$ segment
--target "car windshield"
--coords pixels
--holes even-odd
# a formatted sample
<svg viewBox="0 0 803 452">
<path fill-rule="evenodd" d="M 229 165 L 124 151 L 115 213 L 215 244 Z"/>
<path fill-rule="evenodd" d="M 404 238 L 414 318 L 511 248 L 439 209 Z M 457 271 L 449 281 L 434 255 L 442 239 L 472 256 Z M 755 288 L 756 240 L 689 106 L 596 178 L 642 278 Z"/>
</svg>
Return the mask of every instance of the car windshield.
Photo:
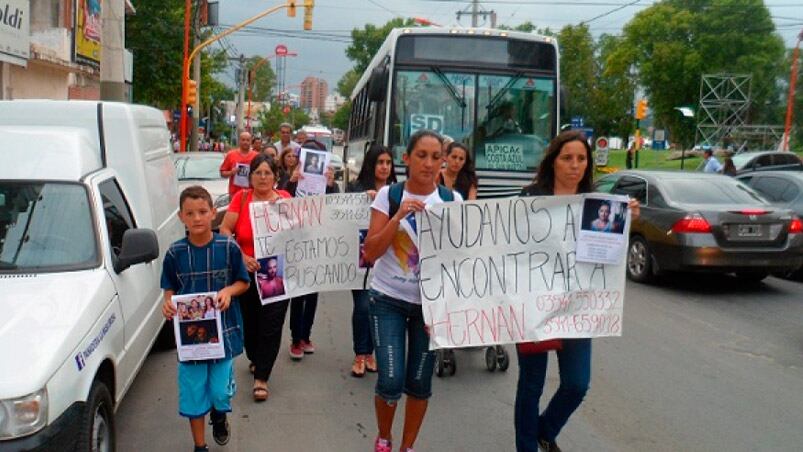
<svg viewBox="0 0 803 452">
<path fill-rule="evenodd" d="M 667 179 L 663 185 L 672 201 L 691 204 L 757 204 L 767 204 L 763 198 L 743 183 L 727 177 L 716 177 L 718 178 L 676 179 Z"/>
<path fill-rule="evenodd" d="M 87 268 L 97 263 L 97 249 L 92 218 L 87 191 L 82 185 L 62 183 L 0 182 L 0 272 L 14 273 L 39 272 Z"/>
<path fill-rule="evenodd" d="M 180 157 L 175 160 L 178 180 L 212 180 L 221 178 L 219 170 L 223 160 L 223 155 L 214 154 L 207 157 L 198 158 L 184 157 Z"/>
</svg>

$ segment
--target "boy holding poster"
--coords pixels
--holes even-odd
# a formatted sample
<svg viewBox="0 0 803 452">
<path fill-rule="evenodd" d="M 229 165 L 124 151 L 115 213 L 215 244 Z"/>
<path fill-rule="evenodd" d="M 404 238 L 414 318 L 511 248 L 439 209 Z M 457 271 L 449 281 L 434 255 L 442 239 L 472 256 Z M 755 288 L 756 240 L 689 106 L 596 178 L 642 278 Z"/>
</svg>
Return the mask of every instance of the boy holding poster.
<svg viewBox="0 0 803 452">
<path fill-rule="evenodd" d="M 192 186 L 181 192 L 179 218 L 187 228 L 188 236 L 172 244 L 165 255 L 161 284 L 164 292 L 163 314 L 169 321 L 177 312 L 172 299 L 174 295 L 198 294 L 208 292 L 216 292 L 215 302 L 221 313 L 225 357 L 220 359 L 179 362 L 178 371 L 179 415 L 189 418 L 196 452 L 208 451 L 204 437 L 205 416 L 208 411 L 215 441 L 222 446 L 229 441 L 229 426 L 225 414 L 231 410 L 231 399 L 234 394 L 233 358 L 242 353 L 243 345 L 241 314 L 236 297 L 246 291 L 250 282 L 239 247 L 233 239 L 212 232 L 212 221 L 216 215 L 211 197 L 206 190 L 198 186 Z"/>
</svg>

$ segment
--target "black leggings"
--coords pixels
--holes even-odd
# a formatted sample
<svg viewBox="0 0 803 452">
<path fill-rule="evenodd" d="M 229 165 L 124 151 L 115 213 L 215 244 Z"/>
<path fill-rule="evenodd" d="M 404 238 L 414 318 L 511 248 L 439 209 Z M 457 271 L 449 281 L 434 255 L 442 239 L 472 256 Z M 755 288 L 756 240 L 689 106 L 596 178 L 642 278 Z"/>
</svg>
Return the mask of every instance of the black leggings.
<svg viewBox="0 0 803 452">
<path fill-rule="evenodd" d="M 285 300 L 262 305 L 254 281 L 256 281 L 255 274 L 251 274 L 252 282 L 245 294 L 241 295 L 240 302 L 244 327 L 244 343 L 247 358 L 254 364 L 255 368 L 254 376 L 255 380 L 268 381 L 280 347 L 284 321 L 290 300 Z"/>
</svg>

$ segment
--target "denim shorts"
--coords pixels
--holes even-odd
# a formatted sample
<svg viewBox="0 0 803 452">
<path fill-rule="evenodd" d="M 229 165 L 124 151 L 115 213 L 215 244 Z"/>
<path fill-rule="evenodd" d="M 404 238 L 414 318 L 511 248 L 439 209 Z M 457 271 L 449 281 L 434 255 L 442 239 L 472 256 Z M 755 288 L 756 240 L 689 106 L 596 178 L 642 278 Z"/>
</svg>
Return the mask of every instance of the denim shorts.
<svg viewBox="0 0 803 452">
<path fill-rule="evenodd" d="M 375 392 L 379 397 L 388 402 L 398 401 L 403 393 L 418 399 L 428 399 L 431 395 L 431 387 L 435 353 L 428 350 L 429 338 L 425 330 L 421 306 L 393 298 L 371 289 L 369 302 L 370 308 L 371 334 L 373 339 L 378 370 L 378 377 Z"/>
<path fill-rule="evenodd" d="M 233 372 L 233 358 L 204 361 L 179 362 L 178 371 L 179 414 L 190 419 L 203 417 L 213 408 L 218 412 L 231 412 L 231 399 L 236 391 L 236 387 Z"/>
</svg>

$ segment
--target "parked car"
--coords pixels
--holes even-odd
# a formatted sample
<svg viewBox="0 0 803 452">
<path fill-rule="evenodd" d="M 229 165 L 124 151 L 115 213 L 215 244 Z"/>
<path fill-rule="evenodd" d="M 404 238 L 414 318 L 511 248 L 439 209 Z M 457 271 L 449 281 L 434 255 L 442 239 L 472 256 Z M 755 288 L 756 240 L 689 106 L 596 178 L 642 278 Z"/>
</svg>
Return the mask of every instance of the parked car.
<svg viewBox="0 0 803 452">
<path fill-rule="evenodd" d="M 228 178 L 221 177 L 219 169 L 224 159 L 225 154 L 214 152 L 185 152 L 173 154 L 173 159 L 176 169 L 180 191 L 190 186 L 199 185 L 205 188 L 211 194 L 217 213 L 213 223 L 213 229 L 217 230 L 227 210 L 229 202 L 228 185 Z"/>
<path fill-rule="evenodd" d="M 787 271 L 803 264 L 803 226 L 800 219 L 790 210 L 773 206 L 746 185 L 728 176 L 708 174 L 660 171 L 622 171 L 602 178 L 595 183 L 596 191 L 626 195 L 639 200 L 642 206 L 640 218 L 632 223 L 627 258 L 627 275 L 634 281 L 647 282 L 659 273 L 667 271 L 690 271 L 734 273 L 740 278 L 751 281 L 760 281 L 773 271 Z"/>
<path fill-rule="evenodd" d="M 161 259 L 172 242 L 184 235 L 178 216 L 178 192 L 167 127 L 161 110 L 116 102 L 40 101 L 0 101 L 0 239 L 0 310 L 3 316 L 0 341 L 0 450 L 115 450 L 114 412 L 132 383 L 165 322 L 161 312 L 162 294 L 160 287 Z"/>
<path fill-rule="evenodd" d="M 752 188 L 764 196 L 773 205 L 794 211 L 799 218 L 803 218 L 803 172 L 793 171 L 764 171 L 749 173 L 739 176 L 738 179 Z M 796 270 L 785 275 L 794 279 L 803 280 L 803 266 Z"/>
<path fill-rule="evenodd" d="M 752 151 L 735 154 L 732 158 L 738 174 L 741 174 L 756 171 L 774 171 L 778 170 L 789 171 L 803 171 L 803 162 L 795 153 L 778 151 Z"/>
</svg>

